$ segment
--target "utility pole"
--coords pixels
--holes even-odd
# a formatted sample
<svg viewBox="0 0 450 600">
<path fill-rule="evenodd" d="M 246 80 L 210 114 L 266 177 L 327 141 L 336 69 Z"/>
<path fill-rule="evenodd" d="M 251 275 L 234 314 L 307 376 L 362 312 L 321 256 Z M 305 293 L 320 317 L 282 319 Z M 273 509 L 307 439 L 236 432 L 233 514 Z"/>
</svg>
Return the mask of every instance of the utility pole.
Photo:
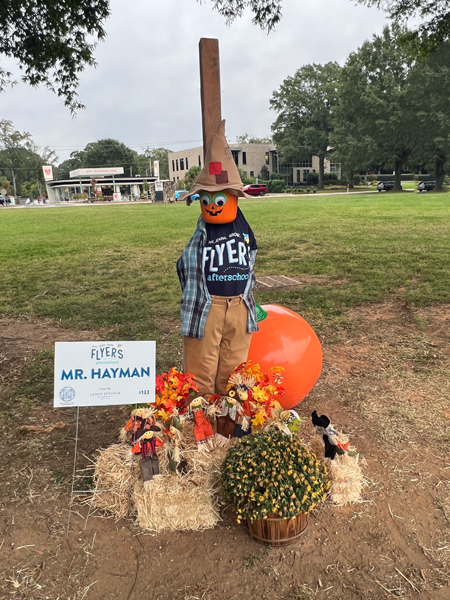
<svg viewBox="0 0 450 600">
<path fill-rule="evenodd" d="M 205 156 L 208 145 L 212 137 L 217 131 L 221 122 L 221 100 L 220 77 L 219 48 L 218 39 L 201 38 L 199 43 L 200 65 L 201 95 L 202 118 L 203 138 L 203 155 Z"/>
</svg>

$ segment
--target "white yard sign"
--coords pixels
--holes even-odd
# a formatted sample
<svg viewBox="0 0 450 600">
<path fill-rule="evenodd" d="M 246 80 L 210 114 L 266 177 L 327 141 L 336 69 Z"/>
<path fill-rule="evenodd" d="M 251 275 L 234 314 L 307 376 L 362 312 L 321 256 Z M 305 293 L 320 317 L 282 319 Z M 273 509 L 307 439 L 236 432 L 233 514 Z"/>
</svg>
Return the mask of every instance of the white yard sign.
<svg viewBox="0 0 450 600">
<path fill-rule="evenodd" d="M 123 405 L 155 401 L 155 379 L 156 345 L 155 341 L 115 341 L 113 342 L 55 342 L 54 400 L 54 407 Z"/>
</svg>

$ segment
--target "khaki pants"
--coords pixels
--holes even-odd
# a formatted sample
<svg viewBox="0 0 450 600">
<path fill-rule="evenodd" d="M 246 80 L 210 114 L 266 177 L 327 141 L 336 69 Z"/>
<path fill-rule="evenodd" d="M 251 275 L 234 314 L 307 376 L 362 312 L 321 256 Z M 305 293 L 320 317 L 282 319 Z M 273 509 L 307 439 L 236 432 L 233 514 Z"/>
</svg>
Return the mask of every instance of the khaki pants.
<svg viewBox="0 0 450 600">
<path fill-rule="evenodd" d="M 224 394 L 228 383 L 228 379 L 231 373 L 238 365 L 247 360 L 251 337 L 251 333 L 247 333 L 247 325 L 248 309 L 242 297 L 233 297 L 211 296 L 211 305 L 206 322 L 203 340 L 184 336 L 184 372 L 188 372 L 194 375 L 198 386 L 200 395 L 207 397 L 215 393 Z"/>
</svg>

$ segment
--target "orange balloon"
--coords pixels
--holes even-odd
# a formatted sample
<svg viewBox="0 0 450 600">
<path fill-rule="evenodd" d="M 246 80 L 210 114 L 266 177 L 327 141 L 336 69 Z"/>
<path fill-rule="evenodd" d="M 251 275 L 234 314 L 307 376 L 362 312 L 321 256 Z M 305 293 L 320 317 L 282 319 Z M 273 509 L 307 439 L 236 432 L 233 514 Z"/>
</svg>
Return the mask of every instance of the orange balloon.
<svg viewBox="0 0 450 600">
<path fill-rule="evenodd" d="M 268 317 L 258 323 L 259 331 L 252 335 L 248 358 L 254 364 L 259 364 L 264 373 L 269 373 L 269 368 L 279 366 L 285 369 L 281 374 L 285 377 L 281 385 L 285 388 L 285 397 L 279 400 L 284 409 L 292 408 L 302 401 L 314 386 L 321 372 L 323 357 L 320 341 L 311 326 L 298 314 L 284 307 L 273 305 L 265 305 L 261 307 L 268 313 Z"/>
</svg>

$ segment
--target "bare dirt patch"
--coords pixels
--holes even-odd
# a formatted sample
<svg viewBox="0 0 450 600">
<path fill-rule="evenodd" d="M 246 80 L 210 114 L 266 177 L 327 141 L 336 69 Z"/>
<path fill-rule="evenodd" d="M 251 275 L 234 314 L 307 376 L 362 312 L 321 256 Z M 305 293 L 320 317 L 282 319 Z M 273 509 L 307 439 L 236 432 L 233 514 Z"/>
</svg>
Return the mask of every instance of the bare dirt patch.
<svg viewBox="0 0 450 600">
<path fill-rule="evenodd" d="M 450 458 L 450 358 L 447 350 L 450 337 L 450 307 L 441 305 L 415 311 L 398 302 L 358 308 L 344 314 L 338 335 L 323 339 L 324 367 L 317 386 L 299 406 L 299 412 L 308 419 L 303 426 L 304 438 L 311 439 L 314 434 L 308 417 L 313 409 L 330 416 L 335 426 L 344 430 L 366 459 L 363 503 L 340 508 L 327 503 L 313 514 L 306 533 L 296 545 L 274 550 L 257 545 L 227 510 L 215 530 L 154 535 L 136 528 L 132 521 L 107 519 L 96 513 L 88 515 L 88 506 L 77 503 L 66 540 L 75 419 L 73 409 L 54 411 L 48 402 L 8 403 L 1 429 L 0 544 L 0 598 L 81 599 L 219 600 L 272 598 L 286 600 L 392 598 L 443 600 L 450 597 Z M 79 332 L 61 329 L 50 322 L 0 319 L 0 392 L 6 397 L 35 351 L 50 349 L 55 341 L 99 339 L 99 332 Z M 122 408 L 82 409 L 79 448 L 81 470 L 98 448 L 114 442 L 125 417 Z M 20 426 L 50 426 L 63 422 L 65 427 L 39 433 L 21 434 Z M 89 472 L 80 471 L 77 486 L 90 486 Z"/>
</svg>

